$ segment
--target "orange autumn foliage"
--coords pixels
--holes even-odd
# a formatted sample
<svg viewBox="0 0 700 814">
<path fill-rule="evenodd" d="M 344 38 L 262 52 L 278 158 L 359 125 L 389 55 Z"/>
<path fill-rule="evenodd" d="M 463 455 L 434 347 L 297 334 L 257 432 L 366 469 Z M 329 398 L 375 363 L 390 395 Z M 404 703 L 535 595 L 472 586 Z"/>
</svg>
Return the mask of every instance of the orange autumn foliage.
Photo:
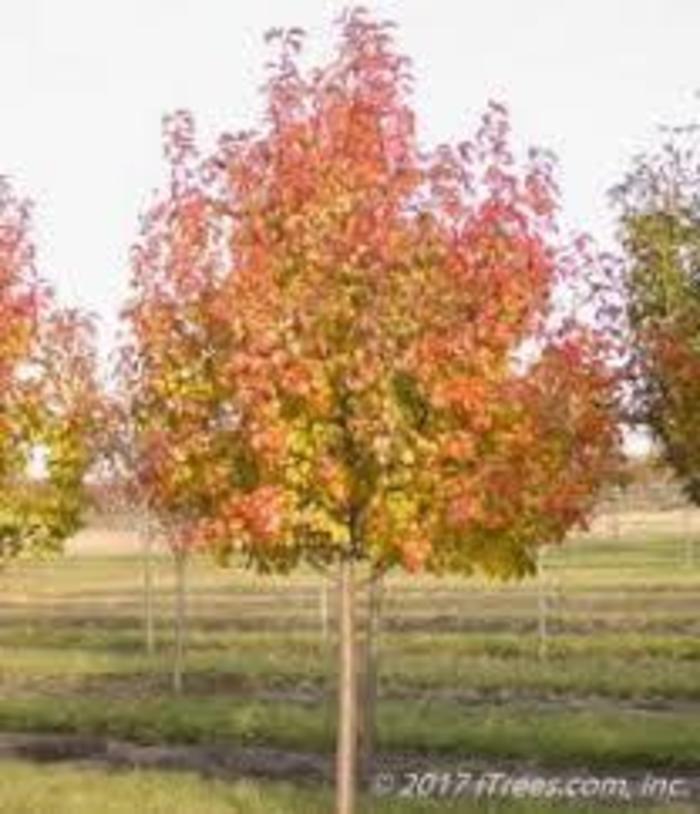
<svg viewBox="0 0 700 814">
<path fill-rule="evenodd" d="M 299 31 L 273 33 L 277 51 L 266 88 L 266 118 L 261 129 L 222 137 L 213 155 L 198 154 L 190 114 L 180 113 L 169 119 L 166 142 L 174 181 L 147 217 L 134 256 L 133 298 L 126 313 L 132 339 L 125 353 L 129 396 L 137 429 L 141 483 L 153 507 L 176 520 L 186 539 L 222 550 L 238 550 L 263 568 L 288 568 L 300 560 L 328 564 L 346 556 L 382 567 L 469 571 L 477 567 L 505 576 L 530 570 L 537 545 L 561 541 L 571 526 L 584 521 L 602 484 L 614 475 L 620 457 L 614 386 L 600 320 L 562 314 L 561 291 L 599 291 L 598 268 L 584 242 L 564 243 L 559 232 L 557 192 L 548 156 L 533 150 L 524 162 L 512 153 L 508 113 L 492 103 L 471 140 L 428 150 L 419 145 L 411 99 L 410 62 L 395 50 L 390 28 L 355 10 L 342 18 L 338 53 L 325 65 L 305 72 L 300 57 L 303 38 Z"/>
</svg>

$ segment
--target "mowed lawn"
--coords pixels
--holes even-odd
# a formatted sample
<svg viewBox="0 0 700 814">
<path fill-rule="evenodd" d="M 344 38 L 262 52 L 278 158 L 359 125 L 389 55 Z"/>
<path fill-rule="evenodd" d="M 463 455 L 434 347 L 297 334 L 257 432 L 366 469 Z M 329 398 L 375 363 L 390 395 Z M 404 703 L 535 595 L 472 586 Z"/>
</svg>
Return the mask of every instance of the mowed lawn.
<svg viewBox="0 0 700 814">
<path fill-rule="evenodd" d="M 386 581 L 379 639 L 380 700 L 378 709 L 379 761 L 398 755 L 439 762 L 466 759 L 513 761 L 549 768 L 700 773 L 700 561 L 686 545 L 687 527 L 665 527 L 655 519 L 648 527 L 610 535 L 605 523 L 565 548 L 545 554 L 543 576 L 519 584 L 495 585 L 479 580 L 391 577 Z M 143 561 L 133 539 L 112 534 L 103 550 L 94 531 L 89 545 L 77 544 L 64 557 L 16 564 L 0 575 L 0 731 L 55 732 L 116 738 L 147 744 L 214 744 L 229 748 L 264 746 L 328 756 L 333 749 L 334 588 L 307 571 L 288 577 L 265 577 L 219 567 L 202 557 L 192 561 L 190 571 L 187 673 L 184 696 L 176 698 L 169 689 L 172 654 L 172 569 L 167 553 L 155 557 L 156 654 L 145 654 L 143 628 Z M 60 786 L 62 799 L 78 801 L 64 811 L 127 811 L 126 799 L 149 800 L 147 811 L 328 811 L 330 806 L 322 788 L 303 789 L 250 782 L 232 784 L 176 774 L 110 774 L 2 763 L 1 812 L 50 810 L 32 801 Z M 371 811 L 437 811 L 427 801 L 415 808 L 375 799 Z M 547 646 L 543 654 L 537 626 L 543 602 L 546 606 Z M 103 783 L 116 808 L 95 802 Z M 497 810 L 476 802 L 461 802 L 459 810 Z M 548 810 L 542 802 L 503 810 Z M 177 784 L 184 808 L 173 807 L 173 784 Z"/>
</svg>

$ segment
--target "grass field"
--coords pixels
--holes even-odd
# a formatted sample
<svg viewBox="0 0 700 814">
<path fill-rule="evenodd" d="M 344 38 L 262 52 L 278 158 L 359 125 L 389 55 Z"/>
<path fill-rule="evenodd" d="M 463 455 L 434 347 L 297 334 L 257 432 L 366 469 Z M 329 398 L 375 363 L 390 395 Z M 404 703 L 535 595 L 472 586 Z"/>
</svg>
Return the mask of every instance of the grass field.
<svg viewBox="0 0 700 814">
<path fill-rule="evenodd" d="M 188 773 L 179 774 L 145 771 L 108 775 L 93 770 L 56 767 L 38 769 L 30 764 L 13 761 L 4 764 L 2 777 L 4 785 L 3 814 L 34 814 L 48 810 L 53 814 L 93 814 L 97 809 L 103 814 L 122 814 L 128 811 L 146 812 L 150 814 L 326 814 L 332 807 L 329 792 L 305 790 L 282 784 L 262 784 L 251 781 L 231 783 L 205 779 Z M 538 802 L 535 809 L 531 802 L 513 801 L 442 801 L 373 800 L 362 805 L 362 814 L 437 814 L 441 811 L 456 811 L 472 814 L 487 812 L 491 814 L 527 814 L 538 811 L 554 814 L 570 814 L 572 807 L 553 802 Z M 609 814 L 610 806 L 585 802 L 573 809 L 580 814 Z M 692 814 L 691 807 L 650 806 L 643 810 L 648 814 L 673 812 Z"/>
<path fill-rule="evenodd" d="M 0 733 L 54 733 L 110 740 L 190 749 L 155 763 L 178 769 L 203 765 L 222 779 L 205 781 L 193 775 L 148 773 L 104 775 L 95 769 L 45 768 L 15 762 L 2 764 L 1 812 L 43 811 L 42 796 L 57 788 L 74 806 L 50 811 L 129 811 L 129 795 L 144 802 L 140 811 L 273 812 L 328 811 L 326 792 L 333 741 L 333 595 L 315 575 L 306 572 L 290 577 L 261 577 L 195 560 L 190 573 L 188 668 L 184 696 L 176 699 L 170 691 L 172 570 L 167 554 L 155 559 L 157 654 L 147 657 L 143 641 L 143 564 L 133 537 L 105 534 L 105 546 L 95 530 L 76 541 L 64 558 L 17 564 L 0 575 Z M 700 556 L 692 558 L 685 537 L 697 528 L 697 518 L 678 520 L 662 514 L 648 518 L 649 534 L 638 517 L 624 530 L 603 521 L 569 547 L 546 554 L 542 578 L 517 585 L 492 585 L 479 580 L 390 577 L 386 583 L 381 628 L 378 768 L 453 767 L 467 760 L 484 767 L 527 767 L 547 773 L 572 771 L 678 774 L 696 794 L 700 766 Z M 433 811 L 449 805 L 443 800 L 411 808 L 408 801 L 372 800 L 367 811 Z M 67 741 L 43 759 L 90 759 Z M 537 625 L 544 596 L 546 604 L 547 654 L 543 659 Z M 118 789 L 108 807 L 96 802 L 102 782 Z M 559 810 L 531 801 L 506 806 L 507 811 Z M 495 810 L 493 801 L 461 802 L 459 810 Z M 264 755 L 265 748 L 291 757 L 286 763 Z M 223 779 L 259 775 L 259 780 L 226 784 Z M 173 788 L 188 805 L 173 808 Z M 666 800 L 668 810 L 694 810 Z M 293 786 L 278 786 L 272 779 L 291 781 Z"/>
</svg>

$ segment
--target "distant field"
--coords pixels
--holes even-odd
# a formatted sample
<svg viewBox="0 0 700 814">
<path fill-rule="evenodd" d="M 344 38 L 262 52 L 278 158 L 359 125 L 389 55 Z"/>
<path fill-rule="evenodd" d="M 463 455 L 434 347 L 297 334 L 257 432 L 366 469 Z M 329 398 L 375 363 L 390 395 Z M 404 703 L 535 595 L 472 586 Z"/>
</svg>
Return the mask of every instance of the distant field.
<svg viewBox="0 0 700 814">
<path fill-rule="evenodd" d="M 679 773 L 700 796 L 700 526 L 697 513 L 677 510 L 600 517 L 589 532 L 544 556 L 542 578 L 505 586 L 472 580 L 392 577 L 386 581 L 380 640 L 379 766 L 449 765 L 465 760 L 488 766 L 540 767 L 541 771 L 600 771 Z M 219 568 L 204 558 L 193 560 L 190 577 L 188 668 L 185 696 L 174 699 L 169 686 L 172 645 L 172 567 L 166 551 L 154 558 L 158 649 L 153 659 L 145 656 L 143 640 L 143 566 L 138 535 L 126 529 L 92 529 L 72 541 L 64 558 L 18 563 L 0 575 L 0 731 L 57 733 L 122 740 L 128 743 L 221 748 L 232 763 L 224 778 L 253 774 L 271 781 L 280 770 L 254 750 L 272 747 L 291 757 L 282 779 L 320 787 L 300 804 L 290 790 L 245 785 L 244 793 L 222 784 L 223 811 L 322 811 L 333 743 L 333 594 L 317 576 L 306 571 L 290 577 L 266 577 Z M 24 811 L 20 789 L 73 783 L 71 772 L 33 775 L 30 766 L 12 766 L 19 780 L 13 801 L 0 799 L 2 813 Z M 546 607 L 546 658 L 539 633 L 543 601 Z M 202 753 L 193 752 L 176 765 L 195 769 Z M 74 747 L 68 739 L 52 758 L 69 758 Z M 153 813 L 169 806 L 154 791 Z M 253 750 L 247 764 L 234 756 L 242 749 Z M 195 790 L 198 780 L 178 781 Z M 134 783 L 152 782 L 139 775 Z"/>
</svg>

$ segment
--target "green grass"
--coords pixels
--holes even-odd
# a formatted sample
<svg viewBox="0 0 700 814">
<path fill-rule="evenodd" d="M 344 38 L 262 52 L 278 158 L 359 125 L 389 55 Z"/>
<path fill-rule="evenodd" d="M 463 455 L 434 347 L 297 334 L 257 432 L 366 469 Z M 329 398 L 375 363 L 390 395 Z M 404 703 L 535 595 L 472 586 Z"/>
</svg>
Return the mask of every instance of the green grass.
<svg viewBox="0 0 700 814">
<path fill-rule="evenodd" d="M 676 767 L 695 768 L 700 765 L 700 731 L 695 720 L 687 715 L 648 713 L 633 715 L 613 711 L 577 710 L 546 710 L 534 712 L 525 705 L 457 707 L 453 704 L 428 700 L 411 703 L 386 702 L 380 706 L 378 721 L 380 749 L 455 756 L 476 754 L 487 757 L 535 761 L 545 765 L 588 764 L 648 768 Z M 106 705 L 102 699 L 75 698 L 59 703 L 49 697 L 0 699 L 0 729 L 12 731 L 40 731 L 112 736 L 144 743 L 227 743 L 233 745 L 267 745 L 298 750 L 330 752 L 334 743 L 332 717 L 327 709 L 286 702 L 256 702 L 198 697 L 175 700 L 165 697 L 135 700 L 113 699 Z"/>
<path fill-rule="evenodd" d="M 506 695 L 548 698 L 570 696 L 636 700 L 659 699 L 682 701 L 700 700 L 700 640 L 675 634 L 668 637 L 601 633 L 586 636 L 556 635 L 550 644 L 549 659 L 537 659 L 537 637 L 508 634 L 437 634 L 407 633 L 385 635 L 381 647 L 381 688 L 386 697 L 434 692 L 461 692 L 465 697 Z M 59 619 L 52 628 L 46 625 L 29 628 L 10 626 L 0 629 L 0 687 L 4 692 L 41 690 L 49 684 L 56 694 L 70 694 L 81 680 L 90 678 L 93 687 L 128 686 L 135 695 L 168 688 L 171 642 L 161 640 L 158 657 L 150 660 L 144 655 L 140 632 L 122 628 L 113 631 L 69 626 Z M 213 692 L 266 693 L 303 687 L 322 694 L 333 666 L 333 649 L 313 633 L 217 633 L 195 630 L 190 640 L 187 664 L 195 688 L 209 677 Z"/>
<path fill-rule="evenodd" d="M 215 814 L 327 814 L 333 807 L 328 792 L 306 791 L 279 784 L 261 784 L 248 781 L 231 783 L 202 778 L 186 773 L 139 771 L 108 774 L 91 769 L 76 769 L 65 767 L 39 767 L 19 762 L 2 762 L 0 766 L 0 803 L 3 814 L 93 814 L 98 811 L 102 814 Z M 359 814 L 429 814 L 447 810 L 475 814 L 482 812 L 510 814 L 529 814 L 534 811 L 556 814 L 608 814 L 610 806 L 590 804 L 567 805 L 540 801 L 499 802 L 493 801 L 463 801 L 452 803 L 445 801 L 374 800 L 362 800 Z M 669 805 L 643 809 L 648 814 L 690 813 L 690 808 Z"/>
<path fill-rule="evenodd" d="M 649 542 L 585 540 L 547 556 L 545 577 L 551 605 L 549 659 L 538 659 L 536 582 L 492 586 L 481 580 L 393 577 L 387 580 L 385 612 L 380 645 L 379 737 L 383 750 L 538 762 L 549 765 L 700 768 L 700 615 L 700 568 L 685 568 L 679 538 L 668 537 Z M 320 580 L 309 572 L 270 578 L 219 569 L 200 559 L 191 568 L 189 640 L 185 697 L 176 700 L 169 692 L 172 642 L 172 570 L 166 556 L 156 560 L 158 651 L 154 659 L 144 656 L 142 628 L 142 564 L 137 556 L 82 556 L 16 565 L 0 575 L 0 730 L 47 731 L 113 736 L 142 742 L 255 744 L 327 752 L 333 748 L 333 710 L 328 704 L 335 645 L 322 639 L 319 620 Z M 275 811 L 277 796 L 292 792 L 265 789 L 260 810 Z"/>
</svg>

